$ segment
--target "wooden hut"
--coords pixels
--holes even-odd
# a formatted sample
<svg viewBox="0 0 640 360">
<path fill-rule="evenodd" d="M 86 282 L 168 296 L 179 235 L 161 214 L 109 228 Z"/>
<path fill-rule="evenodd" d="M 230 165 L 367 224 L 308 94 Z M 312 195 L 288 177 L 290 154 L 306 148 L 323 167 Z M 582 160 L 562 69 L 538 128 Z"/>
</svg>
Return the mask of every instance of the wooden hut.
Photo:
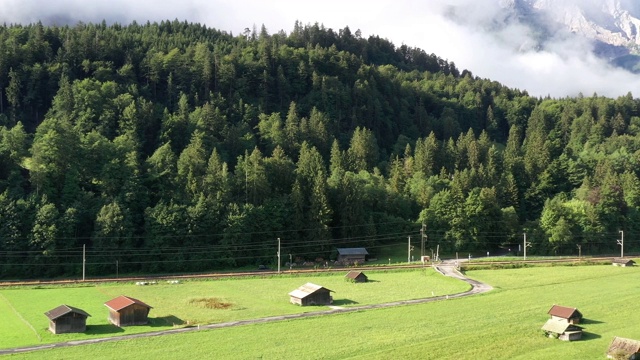
<svg viewBox="0 0 640 360">
<path fill-rule="evenodd" d="M 551 319 L 564 321 L 570 324 L 579 324 L 583 317 L 581 313 L 575 308 L 566 307 L 557 305 L 553 305 L 551 309 L 550 309 L 548 313 L 551 317 Z"/>
<path fill-rule="evenodd" d="M 566 341 L 572 341 L 581 339 L 582 335 L 582 329 L 580 326 L 574 325 L 562 320 L 550 319 L 543 325 L 542 330 L 550 337 L 556 337 L 561 340 Z"/>
<path fill-rule="evenodd" d="M 109 309 L 109 315 L 108 320 L 118 327 L 136 325 L 144 325 L 148 323 L 148 316 L 149 312 L 152 307 L 139 300 L 125 296 L 121 296 L 104 303 Z"/>
<path fill-rule="evenodd" d="M 61 305 L 45 313 L 45 315 L 50 319 L 49 330 L 54 334 L 86 332 L 86 319 L 91 315 L 80 309 L 66 305 Z"/>
<path fill-rule="evenodd" d="M 369 254 L 365 248 L 337 248 L 338 256 L 337 261 L 341 264 L 346 265 L 361 264 L 365 264 L 366 258 Z"/>
<path fill-rule="evenodd" d="M 293 291 L 289 293 L 291 303 L 303 306 L 314 305 L 330 305 L 333 301 L 332 297 L 330 293 L 334 291 L 312 283 L 306 283 L 306 284 Z"/>
<path fill-rule="evenodd" d="M 367 282 L 368 278 L 363 272 L 359 271 L 349 271 L 345 276 L 346 280 L 354 282 L 359 283 Z"/>
<path fill-rule="evenodd" d="M 607 353 L 607 357 L 617 359 L 626 359 L 635 360 L 640 359 L 640 341 L 636 340 L 618 337 L 614 337 L 614 338 L 609 347 Z"/>
<path fill-rule="evenodd" d="M 616 258 L 612 260 L 612 265 L 616 266 L 625 267 L 634 266 L 636 262 L 630 259 L 618 258 Z"/>
</svg>

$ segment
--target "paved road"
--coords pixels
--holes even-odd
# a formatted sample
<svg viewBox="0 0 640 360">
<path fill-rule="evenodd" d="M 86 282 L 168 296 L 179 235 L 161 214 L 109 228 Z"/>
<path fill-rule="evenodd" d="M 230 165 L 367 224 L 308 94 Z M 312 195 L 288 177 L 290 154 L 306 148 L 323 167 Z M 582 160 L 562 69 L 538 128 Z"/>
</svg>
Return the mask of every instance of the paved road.
<svg viewBox="0 0 640 360">
<path fill-rule="evenodd" d="M 464 297 L 486 292 L 492 290 L 492 286 L 467 278 L 458 271 L 455 260 L 446 260 L 434 267 L 437 271 L 446 276 L 457 278 L 468 283 L 472 286 L 471 290 L 460 293 L 427 298 L 400 301 L 378 304 L 357 306 L 346 308 L 342 308 L 336 307 L 329 310 L 316 311 L 304 313 L 284 315 L 244 320 L 189 327 L 128 335 L 82 340 L 64 342 L 26 347 L 3 349 L 0 350 L 0 355 L 13 354 L 41 350 L 97 343 L 116 341 L 146 337 L 166 335 L 196 331 L 230 327 L 251 324 L 263 323 L 326 315 L 366 310 L 395 307 L 399 306 L 424 303 Z"/>
</svg>

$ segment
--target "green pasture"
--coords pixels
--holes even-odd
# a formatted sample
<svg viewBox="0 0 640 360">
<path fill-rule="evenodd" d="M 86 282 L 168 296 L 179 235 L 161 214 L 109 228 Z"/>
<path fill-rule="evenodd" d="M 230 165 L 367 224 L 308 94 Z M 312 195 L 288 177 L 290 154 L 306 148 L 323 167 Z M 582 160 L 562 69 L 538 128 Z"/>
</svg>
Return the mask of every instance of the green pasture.
<svg viewBox="0 0 640 360">
<path fill-rule="evenodd" d="M 307 282 L 312 282 L 333 290 L 334 306 L 347 307 L 429 297 L 466 291 L 470 288 L 467 284 L 440 275 L 430 268 L 409 271 L 368 271 L 369 283 L 356 284 L 345 281 L 344 272 L 212 280 L 184 281 L 177 285 L 161 281 L 154 285 L 139 286 L 134 283 L 109 283 L 78 287 L 62 286 L 30 288 L 0 289 L 0 314 L 3 320 L 0 324 L 0 348 L 20 347 L 55 342 L 112 336 L 169 329 L 178 326 L 206 324 L 320 310 L 328 307 L 301 307 L 289 303 L 288 293 Z M 149 325 L 119 328 L 108 323 L 105 302 L 120 295 L 126 295 L 143 301 L 152 307 Z M 48 320 L 44 313 L 62 304 L 80 308 L 92 315 L 87 322 L 87 333 L 52 335 L 48 330 Z"/>
<path fill-rule="evenodd" d="M 82 359 L 91 354 L 91 358 L 128 359 L 146 358 L 169 359 L 180 357 L 224 359 L 281 359 L 304 355 L 307 359 L 415 359 L 604 359 L 606 349 L 614 336 L 640 339 L 638 300 L 640 296 L 640 267 L 624 268 L 609 266 L 558 266 L 497 270 L 470 271 L 467 275 L 493 285 L 495 289 L 488 293 L 460 299 L 453 299 L 430 303 L 271 323 L 195 332 L 184 334 L 131 340 L 22 354 L 19 358 L 40 358 L 44 356 L 55 358 Z M 577 307 L 585 315 L 583 341 L 565 342 L 544 337 L 540 329 L 548 317 L 547 312 L 553 304 Z"/>
</svg>

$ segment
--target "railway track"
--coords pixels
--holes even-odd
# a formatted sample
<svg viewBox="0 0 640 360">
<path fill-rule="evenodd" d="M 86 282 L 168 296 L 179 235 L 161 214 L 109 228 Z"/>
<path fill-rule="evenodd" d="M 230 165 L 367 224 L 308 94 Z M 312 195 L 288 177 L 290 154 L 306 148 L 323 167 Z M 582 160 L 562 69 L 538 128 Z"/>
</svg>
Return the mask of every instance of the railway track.
<svg viewBox="0 0 640 360">
<path fill-rule="evenodd" d="M 34 280 L 22 280 L 0 281 L 0 287 L 21 286 L 55 285 L 78 284 L 86 284 L 112 282 L 150 282 L 162 280 L 212 279 L 221 278 L 268 276 L 273 276 L 281 274 L 287 274 L 291 275 L 308 273 L 337 272 L 343 272 L 347 270 L 392 270 L 421 268 L 434 265 L 430 263 L 426 265 L 420 264 L 394 265 L 351 267 L 332 267 L 328 268 L 283 270 L 279 272 L 274 270 L 262 270 L 230 272 L 216 272 L 201 274 L 164 275 L 150 276 L 106 277 L 89 278 L 84 280 L 80 279 Z M 465 267 L 519 264 L 574 263 L 587 262 L 600 262 L 611 261 L 614 257 L 601 257 L 579 258 L 574 258 L 543 259 L 529 260 L 489 261 L 476 260 L 470 262 L 465 259 L 461 259 L 461 264 L 464 262 Z"/>
</svg>

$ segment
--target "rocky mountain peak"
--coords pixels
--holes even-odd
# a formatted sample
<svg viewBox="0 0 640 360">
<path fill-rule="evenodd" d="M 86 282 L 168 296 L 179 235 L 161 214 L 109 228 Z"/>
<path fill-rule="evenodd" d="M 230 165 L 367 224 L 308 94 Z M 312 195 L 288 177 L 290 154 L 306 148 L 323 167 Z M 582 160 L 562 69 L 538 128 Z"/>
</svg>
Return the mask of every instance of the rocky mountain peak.
<svg viewBox="0 0 640 360">
<path fill-rule="evenodd" d="M 510 11 L 524 21 L 531 17 L 536 15 L 538 25 L 540 18 L 546 19 L 546 26 L 555 26 L 559 25 L 570 32 L 587 38 L 599 43 L 601 49 L 607 48 L 613 57 L 630 53 L 636 53 L 640 46 L 640 3 L 629 0 L 499 0 L 501 6 Z"/>
</svg>

